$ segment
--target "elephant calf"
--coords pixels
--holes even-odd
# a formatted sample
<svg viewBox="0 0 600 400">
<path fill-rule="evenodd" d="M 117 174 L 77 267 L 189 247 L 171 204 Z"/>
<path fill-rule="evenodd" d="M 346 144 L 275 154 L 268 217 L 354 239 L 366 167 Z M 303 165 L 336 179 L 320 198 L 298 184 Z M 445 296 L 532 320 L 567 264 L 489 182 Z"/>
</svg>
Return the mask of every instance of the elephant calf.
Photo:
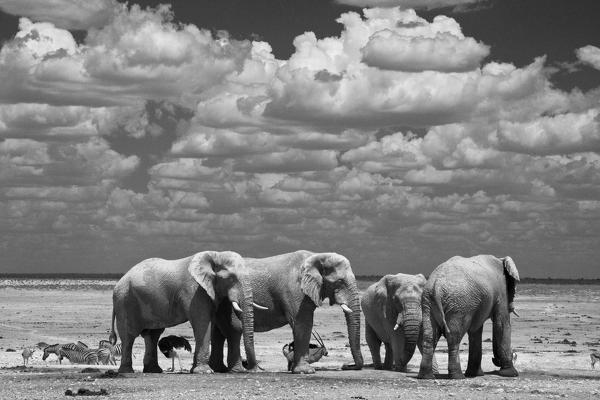
<svg viewBox="0 0 600 400">
<path fill-rule="evenodd" d="M 366 290 L 361 300 L 361 305 L 365 318 L 365 337 L 371 353 L 375 369 L 392 369 L 405 372 L 407 364 L 412 357 L 419 339 L 422 319 L 421 304 L 421 298 L 426 279 L 422 274 L 410 275 L 400 273 L 395 275 L 387 275 Z M 386 353 L 384 363 L 381 363 L 380 348 L 382 341 L 385 345 Z"/>
<path fill-rule="evenodd" d="M 422 301 L 423 323 L 423 355 L 418 378 L 433 379 L 432 359 L 435 348 L 441 335 L 445 335 L 448 345 L 448 371 L 451 379 L 465 378 L 461 370 L 459 355 L 459 345 L 466 332 L 469 336 L 469 352 L 468 365 L 464 375 L 471 377 L 484 375 L 481 368 L 482 348 L 482 332 L 484 322 L 491 317 L 493 324 L 493 363 L 501 368 L 498 375 L 508 377 L 519 376 L 512 361 L 510 312 L 514 312 L 513 302 L 519 274 L 511 257 L 498 258 L 490 255 L 480 255 L 471 258 L 453 257 L 436 268 L 430 276 L 424 288 Z"/>
</svg>

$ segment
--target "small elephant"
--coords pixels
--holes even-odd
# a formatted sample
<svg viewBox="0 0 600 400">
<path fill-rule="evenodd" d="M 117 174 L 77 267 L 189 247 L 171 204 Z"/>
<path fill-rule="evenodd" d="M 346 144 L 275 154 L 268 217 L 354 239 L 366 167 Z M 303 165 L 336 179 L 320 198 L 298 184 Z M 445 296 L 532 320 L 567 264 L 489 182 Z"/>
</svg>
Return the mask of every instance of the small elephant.
<svg viewBox="0 0 600 400">
<path fill-rule="evenodd" d="M 132 363 L 132 348 L 135 338 L 141 334 L 145 341 L 144 372 L 162 372 L 157 360 L 157 342 L 165 328 L 174 326 L 189 320 L 192 326 L 196 343 L 192 368 L 189 372 L 212 372 L 208 364 L 210 333 L 215 311 L 219 304 L 225 301 L 231 304 L 242 322 L 245 349 L 250 368 L 254 368 L 256 364 L 253 333 L 253 304 L 251 287 L 247 282 L 245 263 L 239 254 L 229 251 L 222 252 L 206 251 L 178 260 L 167 260 L 156 258 L 144 260 L 132 268 L 117 282 L 113 292 L 113 309 L 110 342 L 116 344 L 115 319 L 122 344 L 122 356 L 119 372 L 133 372 Z"/>
<path fill-rule="evenodd" d="M 421 298 L 426 279 L 422 274 L 410 275 L 400 273 L 395 275 L 387 275 L 367 288 L 361 300 L 361 305 L 365 319 L 365 337 L 371 353 L 375 369 L 392 369 L 405 372 L 407 364 L 412 357 L 420 337 L 422 319 L 421 306 Z M 383 365 L 380 356 L 380 348 L 382 341 L 385 345 L 386 353 Z"/>
<path fill-rule="evenodd" d="M 481 255 L 470 258 L 453 257 L 436 268 L 430 276 L 424 288 L 422 301 L 423 323 L 423 355 L 418 378 L 433 379 L 432 359 L 437 342 L 443 333 L 448 343 L 448 370 L 450 378 L 457 379 L 484 375 L 481 368 L 482 348 L 482 332 L 484 322 L 491 317 L 493 324 L 493 363 L 500 368 L 499 375 L 506 377 L 518 376 L 512 360 L 510 313 L 515 311 L 513 303 L 519 274 L 514 262 L 510 257 L 499 258 L 489 255 Z M 469 336 L 469 353 L 467 369 L 464 376 L 460 365 L 459 352 L 460 343 L 466 332 Z"/>
<path fill-rule="evenodd" d="M 292 373 L 315 373 L 314 368 L 309 365 L 309 345 L 313 324 L 313 318 L 316 307 L 321 306 L 324 299 L 329 298 L 330 305 L 339 304 L 345 313 L 350 348 L 355 364 L 343 365 L 342 369 L 361 369 L 364 364 L 360 347 L 360 315 L 359 292 L 349 260 L 344 256 L 334 253 L 316 253 L 302 250 L 294 252 L 260 259 L 246 258 L 244 260 L 249 270 L 249 277 L 255 301 L 268 308 L 255 310 L 255 328 L 257 332 L 264 332 L 290 324 L 292 329 L 295 348 L 291 367 Z M 225 371 L 242 364 L 237 353 L 227 357 L 228 366 L 223 365 L 223 348 L 226 337 L 228 341 L 228 349 L 238 341 L 241 326 L 236 315 L 227 312 L 227 304 L 223 303 L 217 315 L 218 329 L 214 329 L 211 341 L 211 366 L 216 370 Z"/>
</svg>

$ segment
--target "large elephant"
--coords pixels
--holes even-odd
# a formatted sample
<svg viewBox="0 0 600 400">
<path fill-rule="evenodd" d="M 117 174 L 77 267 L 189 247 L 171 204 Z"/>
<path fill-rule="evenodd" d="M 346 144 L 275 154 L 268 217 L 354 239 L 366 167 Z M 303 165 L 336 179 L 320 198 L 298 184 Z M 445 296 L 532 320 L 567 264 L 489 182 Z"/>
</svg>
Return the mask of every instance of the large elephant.
<svg viewBox="0 0 600 400">
<path fill-rule="evenodd" d="M 244 259 L 249 272 L 250 281 L 255 301 L 269 309 L 255 309 L 255 332 L 268 331 L 288 324 L 292 327 L 295 350 L 292 368 L 292 373 L 314 373 L 314 369 L 308 364 L 309 343 L 313 326 L 313 317 L 316 307 L 321 306 L 324 299 L 329 298 L 330 305 L 339 304 L 345 313 L 351 352 L 354 360 L 354 364 L 344 365 L 343 369 L 362 369 L 363 359 L 360 347 L 360 315 L 359 294 L 355 278 L 348 259 L 336 253 L 314 253 L 302 250 L 291 253 L 261 259 L 249 258 Z M 217 370 L 228 370 L 223 363 L 223 345 L 226 337 L 228 341 L 228 349 L 237 339 L 239 343 L 240 322 L 234 314 L 219 310 L 217 317 L 218 329 L 213 329 L 211 348 L 211 366 Z M 241 365 L 238 354 L 228 355 L 228 365 L 230 369 Z"/>
<path fill-rule="evenodd" d="M 451 378 L 456 379 L 464 378 L 460 365 L 459 352 L 459 345 L 466 332 L 469 336 L 469 350 L 468 365 L 464 375 L 471 377 L 484 375 L 481 368 L 482 348 L 482 332 L 484 322 L 491 317 L 493 324 L 493 363 L 501 368 L 498 375 L 508 377 L 519 376 L 512 361 L 510 313 L 515 311 L 513 303 L 519 274 L 514 262 L 510 257 L 499 258 L 489 255 L 481 255 L 470 258 L 453 257 L 436 268 L 430 276 L 424 288 L 422 301 L 423 323 L 423 355 L 418 378 L 433 379 L 432 357 L 440 336 L 444 334 L 448 344 L 448 371 Z"/>
<path fill-rule="evenodd" d="M 122 356 L 119 372 L 133 372 L 132 363 L 132 348 L 135 338 L 141 334 L 145 341 L 144 372 L 162 372 L 157 360 L 157 341 L 165 328 L 174 326 L 189 320 L 192 326 L 196 344 L 191 372 L 212 372 L 208 364 L 210 334 L 216 308 L 223 302 L 231 304 L 242 319 L 244 344 L 250 368 L 256 367 L 253 331 L 253 303 L 251 286 L 247 282 L 247 272 L 243 259 L 239 254 L 229 251 L 221 252 L 205 251 L 186 258 L 175 260 L 166 260 L 158 258 L 147 259 L 134 266 L 118 281 L 113 292 L 113 309 L 110 339 L 112 344 L 116 343 L 116 336 L 114 326 L 116 318 L 117 328 L 122 344 Z"/>
<path fill-rule="evenodd" d="M 375 369 L 393 369 L 399 371 L 406 371 L 406 366 L 412 357 L 419 340 L 422 320 L 421 305 L 421 298 L 426 279 L 422 274 L 414 275 L 399 273 L 395 275 L 387 275 L 367 288 L 361 299 L 361 305 L 365 318 L 365 337 L 371 353 Z M 384 363 L 381 363 L 380 348 L 382 342 L 384 343 L 386 352 Z"/>
</svg>

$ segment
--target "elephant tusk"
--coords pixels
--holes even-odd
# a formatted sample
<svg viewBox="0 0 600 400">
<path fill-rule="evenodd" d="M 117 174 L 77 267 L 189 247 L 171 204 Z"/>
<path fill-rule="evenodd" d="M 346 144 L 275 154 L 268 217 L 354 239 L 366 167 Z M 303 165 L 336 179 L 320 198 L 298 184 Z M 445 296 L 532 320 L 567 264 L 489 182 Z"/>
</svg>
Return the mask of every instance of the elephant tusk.
<svg viewBox="0 0 600 400">
<path fill-rule="evenodd" d="M 346 304 L 342 304 L 340 305 L 343 311 L 347 314 L 351 314 L 353 312 Z"/>
<path fill-rule="evenodd" d="M 243 313 L 243 312 L 238 303 L 234 301 L 233 300 L 232 305 L 233 309 L 237 312 L 239 313 Z"/>
<path fill-rule="evenodd" d="M 395 331 L 399 328 L 399 324 L 397 323 L 396 323 L 393 329 Z"/>
<path fill-rule="evenodd" d="M 512 312 L 515 316 L 520 317 L 518 313 L 513 309 Z"/>
<path fill-rule="evenodd" d="M 268 310 L 268 307 L 265 307 L 253 302 L 254 303 L 252 303 L 254 307 L 260 310 Z"/>
</svg>

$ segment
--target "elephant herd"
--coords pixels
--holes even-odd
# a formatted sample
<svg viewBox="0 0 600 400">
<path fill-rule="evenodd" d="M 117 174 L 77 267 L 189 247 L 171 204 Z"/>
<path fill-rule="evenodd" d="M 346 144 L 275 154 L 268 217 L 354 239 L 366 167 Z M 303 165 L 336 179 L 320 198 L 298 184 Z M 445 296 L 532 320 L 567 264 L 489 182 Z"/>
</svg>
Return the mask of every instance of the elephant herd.
<svg viewBox="0 0 600 400">
<path fill-rule="evenodd" d="M 361 299 L 355 277 L 348 258 L 335 253 L 315 253 L 303 250 L 261 259 L 243 257 L 234 252 L 205 251 L 180 260 L 147 259 L 134 266 L 118 281 L 113 292 L 113 308 L 110 341 L 116 343 L 115 324 L 122 343 L 122 356 L 119 372 L 132 372 L 132 348 L 135 338 L 141 334 L 145 342 L 143 372 L 162 372 L 157 360 L 157 342 L 164 329 L 189 321 L 195 338 L 195 348 L 191 372 L 218 372 L 256 370 L 258 366 L 254 349 L 254 332 L 264 332 L 287 325 L 291 325 L 294 342 L 294 359 L 290 364 L 292 373 L 315 373 L 308 361 L 309 347 L 315 309 L 328 299 L 330 305 L 339 304 L 345 315 L 353 363 L 343 365 L 342 369 L 361 369 L 364 363 L 360 347 L 361 307 L 366 321 L 365 334 L 375 368 L 404 371 L 417 346 L 423 355 L 418 378 L 432 379 L 438 368 L 433 354 L 440 336 L 444 335 L 448 343 L 448 371 L 451 378 L 463 378 L 458 353 L 460 342 L 465 333 L 469 334 L 469 357 L 465 376 L 483 376 L 481 365 L 482 351 L 481 342 L 483 322 L 491 317 L 493 324 L 493 361 L 502 376 L 518 376 L 512 360 L 510 312 L 514 312 L 513 303 L 518 272 L 512 259 L 484 255 L 468 258 L 454 257 L 437 267 L 427 279 L 422 275 L 387 275 L 367 289 Z M 247 363 L 242 365 L 240 345 L 243 340 Z M 382 364 L 380 356 L 381 343 L 385 344 L 385 357 Z M 223 349 L 226 340 L 228 348 L 226 364 Z"/>
</svg>

